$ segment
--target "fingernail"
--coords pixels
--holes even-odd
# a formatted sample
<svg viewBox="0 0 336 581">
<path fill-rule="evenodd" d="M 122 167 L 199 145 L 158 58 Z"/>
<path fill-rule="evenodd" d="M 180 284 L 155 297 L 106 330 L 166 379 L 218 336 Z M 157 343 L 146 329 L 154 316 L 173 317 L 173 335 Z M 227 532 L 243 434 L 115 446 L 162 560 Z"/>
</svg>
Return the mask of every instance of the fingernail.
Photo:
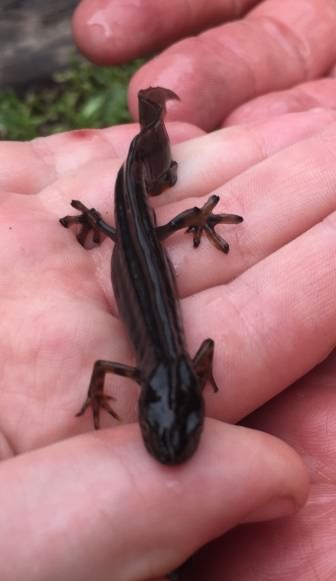
<svg viewBox="0 0 336 581">
<path fill-rule="evenodd" d="M 284 496 L 271 499 L 268 502 L 251 513 L 245 518 L 243 522 L 249 523 L 254 522 L 265 521 L 279 518 L 291 515 L 291 514 L 295 513 L 298 508 L 297 504 L 293 498 L 289 496 Z"/>
</svg>

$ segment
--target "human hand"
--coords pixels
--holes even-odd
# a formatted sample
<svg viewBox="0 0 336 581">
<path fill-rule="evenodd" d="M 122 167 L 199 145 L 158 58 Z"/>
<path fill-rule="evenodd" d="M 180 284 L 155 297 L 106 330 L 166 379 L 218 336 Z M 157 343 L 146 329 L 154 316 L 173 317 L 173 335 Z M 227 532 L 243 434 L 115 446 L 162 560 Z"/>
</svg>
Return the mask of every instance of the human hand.
<svg viewBox="0 0 336 581">
<path fill-rule="evenodd" d="M 263 392 L 265 400 L 272 397 L 282 382 L 290 384 L 303 375 L 295 384 L 251 415 L 243 424 L 281 437 L 297 449 L 305 460 L 311 474 L 311 493 L 306 507 L 294 517 L 280 521 L 240 527 L 209 545 L 196 556 L 183 579 L 195 581 L 218 581 L 225 576 L 225 581 L 253 581 L 266 578 L 271 581 L 307 581 L 311 576 L 326 581 L 335 576 L 334 527 L 333 520 L 336 472 L 335 449 L 336 405 L 336 365 L 334 311 L 328 323 L 324 316 L 325 307 L 324 292 L 333 293 L 335 282 L 335 180 L 334 159 L 336 148 L 335 114 L 316 110 L 307 114 L 289 115 L 265 124 L 275 135 L 286 134 L 286 123 L 291 130 L 299 119 L 305 124 L 316 116 L 330 115 L 330 128 L 257 164 L 257 153 L 254 166 L 229 182 L 225 188 L 230 198 L 244 201 L 237 211 L 245 216 L 244 228 L 239 234 L 240 257 L 247 256 L 250 269 L 243 274 L 241 268 L 234 273 L 239 276 L 223 290 L 226 306 L 218 302 L 216 322 L 221 317 L 227 359 L 224 364 L 229 374 L 224 392 L 226 400 L 221 409 L 226 419 L 232 419 L 230 402 L 235 393 L 242 406 L 257 407 L 257 402 L 251 403 L 254 394 Z M 260 124 L 254 124 L 240 130 L 250 130 L 252 139 L 265 151 L 273 140 L 260 133 Z M 318 365 L 309 373 L 310 364 L 298 373 L 298 366 L 310 359 L 313 353 Z M 246 362 L 251 358 L 252 364 L 248 374 L 240 373 L 240 364 L 246 369 Z M 230 325 L 238 314 L 243 324 Z M 235 241 L 228 260 L 234 260 Z M 261 255 L 259 250 L 265 245 L 268 251 Z M 242 409 L 238 413 L 239 418 L 249 411 Z M 251 238 L 245 239 L 246 231 L 251 231 Z M 227 130 L 233 136 L 238 128 Z M 325 341 L 325 352 L 319 351 Z M 260 275 L 259 284 L 255 275 L 259 271 Z M 200 262 L 197 267 L 204 271 Z"/>
<path fill-rule="evenodd" d="M 84 399 L 93 360 L 103 357 L 131 364 L 131 355 L 122 325 L 115 315 L 108 270 L 112 245 L 107 239 L 101 247 L 86 252 L 56 220 L 69 211 L 68 202 L 75 197 L 102 210 L 105 218 L 112 219 L 113 181 L 121 160 L 110 156 L 116 139 L 123 159 L 132 128 L 117 128 L 101 131 L 81 131 L 24 144 L 7 143 L 0 146 L 1 168 L 1 310 L 2 382 L 0 412 L 2 462 L 0 469 L 2 500 L 0 577 L 5 581 L 27 578 L 33 581 L 65 579 L 138 580 L 161 574 L 179 564 L 198 548 L 240 522 L 258 520 L 291 512 L 293 505 L 266 504 L 271 498 L 292 498 L 296 507 L 305 500 L 306 478 L 299 460 L 288 448 L 270 436 L 209 420 L 198 451 L 189 463 L 172 469 L 160 465 L 147 455 L 135 423 L 93 433 L 90 413 L 80 419 L 73 417 Z M 214 372 L 220 388 L 219 394 L 206 393 L 208 414 L 220 419 L 237 420 L 281 391 L 324 358 L 334 342 L 333 314 L 336 307 L 332 282 L 332 229 L 312 226 L 335 208 L 329 176 L 333 170 L 332 125 L 323 139 L 320 132 L 334 120 L 332 113 L 316 112 L 246 128 L 235 128 L 176 145 L 174 156 L 180 163 L 178 185 L 155 200 L 159 223 L 195 202 L 187 197 L 205 198 L 212 189 L 228 181 L 222 196 L 222 210 L 242 212 L 247 222 L 229 232 L 232 250 L 227 258 L 205 243 L 195 252 L 188 236 L 176 235 L 167 245 L 177 272 L 190 353 L 194 353 L 201 340 L 210 334 L 216 341 Z M 111 382 L 118 412 L 126 421 L 135 419 L 137 391 L 130 383 L 114 376 Z M 114 424 L 110 417 L 101 418 L 105 428 Z M 321 198 L 316 196 L 317 181 Z"/>
<path fill-rule="evenodd" d="M 228 125 L 269 118 L 292 111 L 302 111 L 315 107 L 336 108 L 336 81 L 334 77 L 336 60 L 336 5 L 328 0 L 243 0 L 239 2 L 210 0 L 187 2 L 164 0 L 157 2 L 140 1 L 132 3 L 115 0 L 81 0 L 74 17 L 74 33 L 76 41 L 83 53 L 98 64 L 110 64 L 124 62 L 149 52 L 169 47 L 140 69 L 130 83 L 129 96 L 131 112 L 137 117 L 137 93 L 140 88 L 158 85 L 169 87 L 180 95 L 181 101 L 172 107 L 168 118 L 188 121 L 208 130 L 224 124 Z"/>
</svg>

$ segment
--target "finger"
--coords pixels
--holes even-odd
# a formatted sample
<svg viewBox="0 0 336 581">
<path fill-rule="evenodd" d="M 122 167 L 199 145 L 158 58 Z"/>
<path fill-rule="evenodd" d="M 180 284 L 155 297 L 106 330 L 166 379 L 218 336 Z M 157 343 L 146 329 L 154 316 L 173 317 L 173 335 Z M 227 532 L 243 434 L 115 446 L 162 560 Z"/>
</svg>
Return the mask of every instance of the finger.
<svg viewBox="0 0 336 581">
<path fill-rule="evenodd" d="M 330 78 L 326 78 L 306 83 L 300 84 L 290 89 L 271 93 L 256 98 L 240 107 L 231 113 L 225 121 L 225 126 L 230 126 L 245 123 L 264 121 L 287 113 L 312 110 L 312 108 L 321 107 L 328 109 L 336 109 L 336 79 Z"/>
<path fill-rule="evenodd" d="M 238 17 L 255 4 L 257 0 L 240 0 L 239 5 L 228 1 L 212 0 L 206 4 L 201 0 L 195 0 L 191 3 L 178 0 L 155 2 L 142 1 L 132 4 L 126 4 L 119 0 L 113 0 L 107 3 L 100 0 L 82 0 L 74 14 L 73 29 L 76 42 L 82 52 L 99 65 L 125 62 L 151 51 L 157 51 L 177 39 L 198 32 L 225 20 Z"/>
<path fill-rule="evenodd" d="M 173 157 L 178 163 L 178 177 L 177 184 L 159 196 L 151 199 L 151 204 L 157 207 L 187 197 L 203 196 L 207 192 L 211 192 L 229 180 L 288 146 L 320 132 L 336 120 L 336 112 L 321 110 L 310 111 L 306 114 L 289 115 L 252 125 L 221 130 L 184 142 L 173 148 Z M 104 206 L 111 208 L 111 183 L 114 183 L 116 170 L 123 161 L 118 159 L 107 162 L 87 164 L 76 177 L 74 182 L 74 174 L 69 173 L 63 180 L 52 185 L 67 193 L 67 201 L 76 197 L 80 191 L 90 192 L 89 204 L 97 204 L 97 197 Z M 62 160 L 63 153 L 60 147 L 59 154 Z"/>
<path fill-rule="evenodd" d="M 334 387 L 336 368 L 336 352 L 334 349 L 329 356 L 317 367 L 287 390 L 252 414 L 244 421 L 244 425 L 256 429 L 263 430 L 284 440 L 300 452 L 302 456 L 311 459 L 308 463 L 311 483 L 315 486 L 328 483 L 336 483 L 336 458 L 333 452 L 334 442 L 333 436 L 336 426 L 336 393 Z M 320 470 L 321 465 L 325 466 L 324 470 Z"/>
<path fill-rule="evenodd" d="M 145 451 L 137 426 L 133 425 L 74 438 L 2 463 L 0 467 L 0 488 L 2 496 L 2 518 L 0 524 L 1 549 L 0 572 L 2 580 L 24 579 L 37 581 L 71 579 L 91 580 L 93 576 L 101 581 L 110 580 L 112 570 L 114 580 L 133 581 L 161 575 L 173 569 L 199 547 L 245 518 L 271 518 L 293 513 L 305 501 L 308 484 L 305 468 L 297 455 L 282 442 L 264 434 L 241 428 L 208 421 L 199 450 L 189 463 L 168 469 L 154 461 Z"/>
<path fill-rule="evenodd" d="M 334 4 L 326 0 L 296 0 L 294 9 L 292 0 L 269 0 L 261 3 L 242 20 L 220 26 L 193 38 L 189 38 L 179 42 L 145 65 L 137 72 L 130 83 L 129 100 L 132 113 L 136 116 L 136 95 L 139 88 L 154 85 L 166 86 L 178 93 L 181 100 L 170 109 L 169 118 L 186 120 L 208 130 L 218 127 L 231 111 L 243 103 L 267 92 L 284 89 L 327 73 L 336 60 L 336 46 L 333 40 L 336 29 L 336 13 Z"/>
<path fill-rule="evenodd" d="M 336 484 L 335 441 L 334 437 L 336 425 L 335 351 L 332 356 L 297 384 L 264 406 L 247 419 L 246 425 L 274 434 L 288 442 L 298 450 L 309 468 L 311 485 L 310 495 L 306 506 L 297 514 L 284 522 L 278 521 L 240 528 L 201 551 L 193 560 L 190 578 L 200 581 L 205 578 L 210 581 L 221 579 L 224 571 L 226 581 L 244 581 L 249 578 L 252 569 L 256 579 L 265 577 L 272 579 L 277 577 L 284 581 L 303 581 L 309 578 L 312 562 L 314 569 L 314 575 L 321 578 L 325 577 L 327 562 L 334 571 L 334 525 L 327 516 L 334 513 Z M 267 552 L 262 548 L 267 546 Z M 243 561 L 242 554 L 246 557 Z"/>
<path fill-rule="evenodd" d="M 223 188 L 228 181 L 291 145 L 318 134 L 332 124 L 336 119 L 336 111 L 316 109 L 306 113 L 285 115 L 276 118 L 247 125 L 243 127 L 228 128 L 224 131 L 220 130 L 180 144 L 173 149 L 173 156 L 178 162 L 178 181 L 174 188 L 168 190 L 152 201 L 157 207 L 187 197 L 202 196 L 207 192 L 211 192 L 217 188 Z"/>
<path fill-rule="evenodd" d="M 97 170 L 106 173 L 102 166 L 92 168 L 92 163 L 108 160 L 111 165 L 113 184 L 116 169 L 126 157 L 130 141 L 138 131 L 138 126 L 134 124 L 114 127 L 103 130 L 82 130 L 60 134 L 23 143 L 17 142 L 0 142 L 0 162 L 2 169 L 0 176 L 0 186 L 1 190 L 27 194 L 35 193 L 67 174 L 73 179 L 72 173 L 81 169 L 85 174 L 85 185 L 89 173 L 97 184 Z M 204 193 L 203 181 L 206 176 L 205 188 L 211 190 L 261 159 L 263 143 L 267 142 L 266 156 L 281 148 L 321 129 L 333 119 L 333 112 L 313 111 L 307 116 L 284 118 L 269 125 L 263 123 L 259 130 L 262 134 L 258 140 L 252 128 L 237 129 L 224 133 L 218 132 L 201 142 L 202 152 L 198 147 L 198 142 L 194 141 L 190 149 L 186 142 L 178 148 L 180 164 L 178 184 L 176 192 L 186 188 L 191 195 L 198 195 L 197 191 Z M 188 124 L 172 122 L 167 125 L 173 143 L 198 137 L 202 131 Z M 211 161 L 211 172 L 197 181 L 186 165 L 188 160 L 199 160 L 198 168 L 202 168 Z M 221 160 L 214 167 L 214 162 L 218 159 L 219 147 L 223 148 L 222 153 L 226 160 L 224 165 Z M 166 200 L 164 193 L 158 202 Z M 110 196 L 111 182 L 108 187 Z"/>
<path fill-rule="evenodd" d="M 101 130 L 91 129 L 84 129 L 58 134 L 44 138 L 37 138 L 30 142 L 0 142 L 0 163 L 1 167 L 0 182 L 0 189 L 25 194 L 36 193 L 59 177 L 63 175 L 78 169 L 95 160 L 122 159 L 126 157 L 130 141 L 139 132 L 139 126 L 135 124 L 117 126 Z M 202 131 L 198 128 L 185 123 L 168 123 L 167 128 L 172 142 L 177 143 L 201 135 Z"/>
</svg>

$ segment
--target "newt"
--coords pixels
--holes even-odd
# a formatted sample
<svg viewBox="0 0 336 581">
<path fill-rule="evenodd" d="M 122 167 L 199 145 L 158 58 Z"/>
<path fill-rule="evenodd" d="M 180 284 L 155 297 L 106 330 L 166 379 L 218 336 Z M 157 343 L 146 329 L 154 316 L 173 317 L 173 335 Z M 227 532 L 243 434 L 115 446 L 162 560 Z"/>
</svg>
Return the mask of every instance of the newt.
<svg viewBox="0 0 336 581">
<path fill-rule="evenodd" d="M 148 205 L 148 196 L 157 195 L 175 184 L 177 179 L 177 163 L 172 160 L 169 139 L 164 123 L 164 117 L 167 100 L 179 98 L 172 90 L 159 87 L 152 87 L 138 92 L 140 130 L 131 143 L 126 160 L 118 171 L 115 187 L 115 227 L 109 225 L 95 208 L 88 209 L 81 201 L 74 200 L 70 203 L 81 214 L 63 217 L 60 222 L 66 228 L 79 223 L 77 239 L 84 246 L 91 230 L 95 241 L 99 243 L 103 234 L 115 242 L 112 253 L 111 268 L 112 284 L 120 316 L 124 323 L 136 355 L 136 367 L 99 359 L 94 363 L 86 400 L 77 415 L 81 416 L 91 406 L 93 413 L 94 428 L 98 429 L 101 408 L 117 419 L 118 417 L 110 403 L 111 397 L 104 393 L 104 378 L 108 372 L 131 378 L 141 386 L 138 407 L 139 422 L 145 446 L 150 454 L 161 463 L 172 465 L 184 462 L 192 456 L 198 447 L 204 423 L 205 409 L 203 390 L 208 381 L 216 392 L 218 389 L 212 373 L 214 342 L 209 338 L 205 339 L 193 357 L 187 352 L 173 269 L 162 241 L 177 231 L 183 229 L 192 234 L 194 247 L 199 247 L 203 233 L 223 253 L 229 252 L 229 244 L 214 230 L 217 224 L 239 224 L 244 218 L 234 214 L 216 214 L 212 212 L 220 197 L 213 194 L 201 208 L 196 207 L 183 211 L 165 225 L 157 226 L 154 210 Z"/>
</svg>

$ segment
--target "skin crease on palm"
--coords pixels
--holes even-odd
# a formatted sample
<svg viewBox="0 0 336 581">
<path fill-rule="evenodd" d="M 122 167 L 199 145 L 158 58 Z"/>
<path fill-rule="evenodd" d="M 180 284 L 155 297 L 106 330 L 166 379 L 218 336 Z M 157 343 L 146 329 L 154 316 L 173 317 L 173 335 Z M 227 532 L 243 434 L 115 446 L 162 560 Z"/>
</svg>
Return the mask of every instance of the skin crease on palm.
<svg viewBox="0 0 336 581">
<path fill-rule="evenodd" d="M 0 144 L 1 231 L 1 340 L 2 358 L 0 424 L 2 518 L 0 522 L 0 578 L 5 581 L 59 579 L 134 581 L 152 578 L 170 570 L 212 539 L 220 538 L 197 553 L 185 577 L 197 581 L 276 581 L 329 581 L 335 577 L 334 527 L 335 461 L 333 438 L 336 422 L 334 402 L 335 364 L 335 194 L 336 115 L 333 109 L 333 78 L 323 79 L 335 63 L 336 8 L 334 2 L 319 0 L 216 1 L 172 2 L 121 2 L 114 0 L 85 0 L 78 8 L 74 22 L 75 35 L 83 51 L 98 62 L 120 61 L 202 30 L 202 26 L 218 25 L 199 40 L 181 41 L 138 72 L 130 86 L 130 104 L 134 111 L 137 88 L 157 84 L 168 86 L 182 96 L 181 108 L 171 107 L 167 118 L 184 119 L 207 129 L 223 124 L 237 126 L 202 137 L 200 129 L 178 123 L 169 127 L 174 142 L 196 137 L 173 148 L 180 166 L 177 186 L 153 201 L 160 224 L 186 207 L 202 203 L 213 190 L 221 194 L 220 211 L 241 213 L 246 219 L 242 226 L 224 229 L 232 250 L 226 258 L 204 241 L 196 252 L 189 238 L 180 233 L 166 243 L 175 268 L 190 353 L 194 353 L 201 340 L 210 335 L 216 340 L 214 373 L 221 389 L 217 395 L 206 389 L 208 416 L 233 423 L 256 410 L 244 423 L 262 433 L 208 419 L 198 453 L 184 466 L 167 469 L 154 462 L 144 450 L 136 423 L 94 433 L 90 414 L 78 420 L 73 417 L 83 401 L 93 360 L 100 357 L 131 364 L 132 354 L 114 306 L 109 276 L 111 244 L 106 240 L 100 248 L 85 252 L 56 221 L 69 211 L 69 201 L 75 197 L 102 210 L 107 220 L 113 221 L 113 182 L 136 127 L 80 132 L 38 140 L 30 144 Z M 126 422 L 135 420 L 137 387 L 114 376 L 108 383 L 117 399 L 116 409 Z M 289 448 L 266 433 L 277 435 L 298 450 L 310 471 L 311 491 L 306 507 L 295 516 L 264 524 L 255 522 L 290 513 L 306 501 L 307 478 L 300 460 Z M 243 19 L 217 28 L 227 19 L 241 15 L 252 9 Z M 208 66 L 214 57 L 213 46 L 222 67 Z M 118 23 L 118 34 L 110 38 L 114 17 Z M 224 535 L 236 523 L 252 522 Z M 104 416 L 103 427 L 110 428 L 114 421 Z"/>
</svg>

